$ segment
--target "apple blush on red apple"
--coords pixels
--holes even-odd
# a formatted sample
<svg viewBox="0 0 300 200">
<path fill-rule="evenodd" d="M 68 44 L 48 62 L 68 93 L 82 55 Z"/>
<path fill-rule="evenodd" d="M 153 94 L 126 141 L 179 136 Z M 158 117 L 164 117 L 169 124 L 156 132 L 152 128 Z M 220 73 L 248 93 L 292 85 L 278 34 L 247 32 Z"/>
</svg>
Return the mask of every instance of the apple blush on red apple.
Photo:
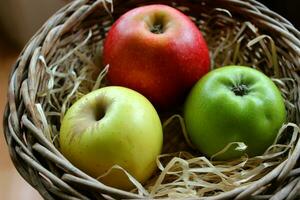
<svg viewBox="0 0 300 200">
<path fill-rule="evenodd" d="M 195 83 L 205 74 L 209 71 L 210 65 L 210 59 L 207 44 L 197 26 L 186 15 L 174 8 L 164 5 L 155 4 L 136 8 L 129 11 L 120 17 L 112 26 L 105 39 L 103 52 L 104 64 L 109 64 L 108 76 L 108 80 L 111 85 L 117 85 L 127 87 L 136 90 L 145 96 L 156 106 L 160 108 L 165 109 L 177 104 L 184 99 L 184 96 Z"/>
</svg>

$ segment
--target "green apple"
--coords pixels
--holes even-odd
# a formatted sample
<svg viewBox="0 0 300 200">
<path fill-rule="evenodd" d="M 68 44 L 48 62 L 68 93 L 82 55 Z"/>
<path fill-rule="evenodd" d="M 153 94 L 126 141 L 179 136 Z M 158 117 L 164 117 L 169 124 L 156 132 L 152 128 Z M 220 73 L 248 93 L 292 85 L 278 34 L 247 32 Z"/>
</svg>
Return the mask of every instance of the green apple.
<svg viewBox="0 0 300 200">
<path fill-rule="evenodd" d="M 192 142 L 201 152 L 210 157 L 224 149 L 229 143 L 236 142 L 242 142 L 247 146 L 246 150 L 240 151 L 236 150 L 234 145 L 227 151 L 215 158 L 223 160 L 236 158 L 246 153 L 250 156 L 260 155 L 273 143 L 280 128 L 286 120 L 286 113 L 284 101 L 279 90 L 269 77 L 259 71 L 249 67 L 237 66 L 227 66 L 212 71 L 207 74 L 197 82 L 186 99 L 184 110 L 184 117 L 188 134 Z"/>
<path fill-rule="evenodd" d="M 142 183 L 148 179 L 156 168 L 156 158 L 161 153 L 163 138 L 161 121 L 156 111 L 151 103 L 142 95 L 130 89 L 114 86 L 99 89 L 88 94 L 81 98 L 70 107 L 63 119 L 60 131 L 60 147 L 61 151 L 67 159 L 77 167 L 93 177 L 97 178 L 101 176 L 115 165 L 119 165 Z M 133 186 L 126 176 L 121 170 L 113 169 L 108 175 L 100 178 L 100 181 L 107 185 L 122 189 L 131 189 Z"/>
</svg>

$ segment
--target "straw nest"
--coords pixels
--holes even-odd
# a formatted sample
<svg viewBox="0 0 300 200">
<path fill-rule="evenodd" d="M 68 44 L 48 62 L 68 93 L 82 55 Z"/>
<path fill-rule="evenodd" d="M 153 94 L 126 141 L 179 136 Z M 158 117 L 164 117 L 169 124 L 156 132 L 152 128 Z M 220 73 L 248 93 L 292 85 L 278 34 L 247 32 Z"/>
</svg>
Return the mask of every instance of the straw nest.
<svg viewBox="0 0 300 200">
<path fill-rule="evenodd" d="M 5 134 L 11 157 L 19 173 L 46 199 L 73 199 L 170 198 L 241 199 L 295 199 L 299 195 L 300 181 L 298 164 L 300 152 L 299 105 L 300 33 L 285 19 L 255 1 L 220 0 L 208 1 L 203 0 L 165 1 L 149 1 L 133 0 L 112 2 L 103 0 L 75 0 L 52 16 L 28 43 L 13 68 L 10 80 L 7 106 L 4 119 Z M 105 35 L 116 18 L 131 8 L 150 3 L 163 3 L 175 7 L 188 15 L 201 30 L 209 46 L 212 64 L 212 69 L 230 64 L 245 65 L 258 69 L 270 77 L 280 89 L 284 98 L 288 117 L 287 123 L 280 129 L 276 141 L 263 155 L 251 158 L 246 156 L 229 162 L 209 160 L 191 148 L 185 130 L 180 108 L 168 113 L 160 113 L 164 130 L 164 144 L 163 153 L 157 159 L 158 170 L 146 184 L 142 185 L 129 176 L 136 187 L 133 191 L 122 191 L 104 185 L 73 166 L 59 151 L 59 135 L 60 123 L 67 109 L 78 99 L 89 92 L 107 85 L 105 77 L 109 67 L 102 64 L 102 47 Z M 243 148 L 243 144 L 237 142 L 238 147 Z"/>
</svg>

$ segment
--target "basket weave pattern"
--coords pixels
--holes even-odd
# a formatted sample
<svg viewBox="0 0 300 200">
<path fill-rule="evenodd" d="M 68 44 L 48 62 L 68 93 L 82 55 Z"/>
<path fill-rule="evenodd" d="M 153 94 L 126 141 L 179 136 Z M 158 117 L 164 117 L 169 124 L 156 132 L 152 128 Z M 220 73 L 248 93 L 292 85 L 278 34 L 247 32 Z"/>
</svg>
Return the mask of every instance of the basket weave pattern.
<svg viewBox="0 0 300 200">
<path fill-rule="evenodd" d="M 92 32 L 92 42 L 101 44 L 113 20 L 129 9 L 142 5 L 153 3 L 161 3 L 179 7 L 185 7 L 189 8 L 186 13 L 196 21 L 216 9 L 226 9 L 234 16 L 224 20 L 223 26 L 236 25 L 235 20 L 248 21 L 254 24 L 264 33 L 271 36 L 276 43 L 279 62 L 277 67 L 261 68 L 267 75 L 283 78 L 292 78 L 294 82 L 286 84 L 287 91 L 284 93 L 293 105 L 293 109 L 289 110 L 289 120 L 300 126 L 300 103 L 299 99 L 300 89 L 300 80 L 299 76 L 300 64 L 300 33 L 285 19 L 254 0 L 186 0 L 174 2 L 163 0 L 118 0 L 114 1 L 112 14 L 108 14 L 111 8 L 109 2 L 104 3 L 104 0 L 75 0 L 52 16 L 42 28 L 37 32 L 24 49 L 12 70 L 8 93 L 8 102 L 4 116 L 4 130 L 11 158 L 18 171 L 26 181 L 39 191 L 44 199 L 97 199 L 146 198 L 139 195 L 106 186 L 89 176 L 72 165 L 59 151 L 59 146 L 50 135 L 50 131 L 44 121 L 39 109 L 47 109 L 47 103 L 44 97 L 39 96 L 39 92 L 44 88 L 48 80 L 43 64 L 52 64 L 58 59 L 57 52 L 64 48 L 72 48 L 72 43 L 76 43 L 76 38 L 69 39 L 69 35 L 80 32 L 85 36 Z M 207 199 L 246 199 L 250 198 L 257 199 L 292 199 L 299 198 L 300 184 L 300 170 L 299 166 L 300 146 L 300 139 L 295 145 L 292 155 L 254 184 L 247 187 L 242 187 Z M 57 118 L 49 116 L 48 122 L 57 123 Z M 265 194 L 263 188 L 268 187 L 270 192 Z M 204 34 L 215 34 L 204 30 Z M 224 59 L 218 56 L 219 62 Z M 37 108 L 37 102 L 42 106 Z"/>
</svg>

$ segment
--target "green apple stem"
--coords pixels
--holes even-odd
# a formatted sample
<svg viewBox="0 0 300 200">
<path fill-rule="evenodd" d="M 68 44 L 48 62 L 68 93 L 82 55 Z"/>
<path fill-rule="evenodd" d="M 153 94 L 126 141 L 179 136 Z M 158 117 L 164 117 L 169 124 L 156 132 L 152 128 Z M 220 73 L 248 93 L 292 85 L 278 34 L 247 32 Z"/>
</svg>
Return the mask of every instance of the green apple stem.
<svg viewBox="0 0 300 200">
<path fill-rule="evenodd" d="M 237 85 L 231 88 L 233 89 L 231 89 L 235 94 L 235 95 L 239 96 L 243 96 L 248 94 L 248 87 L 246 85 L 242 84 L 241 85 Z"/>
</svg>

